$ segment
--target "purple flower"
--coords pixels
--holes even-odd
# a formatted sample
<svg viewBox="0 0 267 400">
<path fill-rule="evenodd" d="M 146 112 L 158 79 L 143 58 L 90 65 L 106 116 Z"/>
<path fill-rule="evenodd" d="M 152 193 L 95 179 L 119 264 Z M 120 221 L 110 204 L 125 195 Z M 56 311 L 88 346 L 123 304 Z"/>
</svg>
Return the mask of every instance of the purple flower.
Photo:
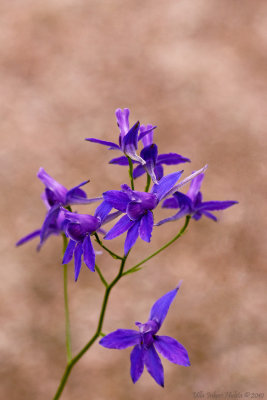
<svg viewBox="0 0 267 400">
<path fill-rule="evenodd" d="M 149 193 L 145 192 L 133 191 L 126 185 L 122 185 L 122 191 L 111 190 L 103 193 L 104 200 L 114 208 L 121 212 L 126 213 L 109 231 L 104 238 L 110 240 L 128 231 L 127 234 L 124 246 L 124 251 L 126 255 L 134 245 L 139 235 L 145 242 L 150 242 L 154 222 L 152 210 L 156 208 L 158 204 L 169 192 L 174 186 L 177 181 L 180 177 L 183 171 L 179 171 L 168 175 L 162 178 L 159 183 L 154 185 Z"/>
<path fill-rule="evenodd" d="M 136 151 L 138 147 L 138 141 L 141 139 L 153 129 L 156 128 L 151 126 L 151 128 L 145 131 L 139 132 L 140 123 L 136 122 L 129 130 L 129 114 L 130 112 L 128 108 L 123 109 L 117 109 L 116 112 L 117 123 L 120 130 L 119 141 L 119 145 L 113 142 L 105 141 L 93 138 L 88 138 L 85 140 L 92 142 L 101 144 L 107 146 L 112 150 L 118 150 L 122 151 L 125 155 L 129 157 L 133 160 L 139 162 L 144 165 L 145 161 L 141 157 L 137 155 Z M 128 166 L 128 161 L 126 157 L 127 164 Z"/>
<path fill-rule="evenodd" d="M 91 241 L 90 236 L 100 229 L 101 225 L 113 219 L 108 216 L 112 206 L 104 201 L 98 207 L 95 212 L 94 216 L 82 214 L 74 213 L 64 210 L 64 228 L 66 235 L 70 239 L 63 258 L 62 264 L 66 264 L 70 262 L 74 254 L 75 264 L 74 274 L 75 276 L 75 281 L 77 281 L 80 271 L 82 263 L 82 256 L 83 254 L 84 262 L 91 271 L 95 271 L 95 252 Z M 114 219 L 117 215 L 113 215 Z"/>
<path fill-rule="evenodd" d="M 72 204 L 87 204 L 95 202 L 102 199 L 102 197 L 90 199 L 88 199 L 86 194 L 80 187 L 88 183 L 89 181 L 85 181 L 69 190 L 55 180 L 41 167 L 38 172 L 37 177 L 45 184 L 45 190 L 41 197 L 45 204 L 48 210 L 41 229 L 36 230 L 19 240 L 16 244 L 17 247 L 38 236 L 40 237 L 40 243 L 37 250 L 39 250 L 44 242 L 50 235 L 55 234 L 57 235 L 64 232 L 62 225 L 64 218 L 64 214 L 60 208 L 63 206 L 68 206 Z"/>
<path fill-rule="evenodd" d="M 134 179 L 142 175 L 146 172 L 150 175 L 154 183 L 157 183 L 164 175 L 163 164 L 170 165 L 175 165 L 186 162 L 190 162 L 190 159 L 175 153 L 162 154 L 158 154 L 158 150 L 157 145 L 153 143 L 153 131 L 154 127 L 151 125 L 146 125 L 148 126 L 141 125 L 140 130 L 141 134 L 144 132 L 149 132 L 142 139 L 144 147 L 140 153 L 140 157 L 147 163 L 145 165 L 136 161 L 133 162 L 139 164 L 134 168 L 133 173 L 133 177 Z M 128 162 L 127 157 L 123 156 L 111 160 L 110 163 L 120 165 L 127 166 Z"/>
<path fill-rule="evenodd" d="M 103 199 L 101 198 L 88 199 L 86 193 L 79 187 L 83 186 L 89 182 L 89 180 L 85 181 L 74 187 L 69 190 L 55 180 L 41 167 L 38 172 L 37 177 L 42 181 L 45 186 L 45 192 L 43 193 L 42 198 L 45 203 L 49 208 L 57 204 L 64 206 L 75 204 L 87 204 Z"/>
<path fill-rule="evenodd" d="M 202 194 L 200 190 L 201 185 L 204 177 L 204 173 L 202 173 L 197 176 L 191 181 L 190 187 L 186 195 L 182 193 L 177 191 L 173 193 L 173 197 L 167 199 L 163 202 L 162 207 L 167 208 L 179 208 L 179 211 L 173 216 L 160 221 L 155 225 L 160 225 L 166 222 L 173 221 L 178 219 L 187 215 L 191 215 L 195 220 L 199 220 L 203 215 L 217 222 L 217 217 L 210 212 L 211 211 L 223 210 L 239 202 L 235 201 L 212 201 L 202 202 Z"/>
<path fill-rule="evenodd" d="M 139 322 L 135 322 L 140 331 L 119 329 L 107 335 L 101 339 L 99 343 L 104 347 L 114 349 L 124 349 L 131 346 L 134 346 L 130 356 L 131 364 L 131 369 L 130 371 L 133 384 L 139 379 L 143 372 L 145 366 L 150 374 L 158 384 L 164 387 L 164 373 L 162 364 L 157 352 L 173 363 L 184 366 L 190 366 L 190 363 L 187 351 L 178 341 L 168 336 L 160 336 L 156 335 L 160 328 L 168 312 L 170 306 L 176 295 L 180 285 L 169 292 L 156 301 L 151 310 L 149 318 L 147 322 L 143 324 Z"/>
</svg>

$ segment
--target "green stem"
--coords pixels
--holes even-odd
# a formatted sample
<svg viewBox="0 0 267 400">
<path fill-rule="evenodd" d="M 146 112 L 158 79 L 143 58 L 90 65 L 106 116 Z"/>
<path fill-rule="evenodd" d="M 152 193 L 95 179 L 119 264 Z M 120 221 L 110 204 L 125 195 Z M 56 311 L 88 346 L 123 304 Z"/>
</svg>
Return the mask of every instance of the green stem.
<svg viewBox="0 0 267 400">
<path fill-rule="evenodd" d="M 67 358 L 67 362 L 69 363 L 72 357 L 71 350 L 71 343 L 70 322 L 69 316 L 68 295 L 68 290 L 67 286 L 68 282 L 68 268 L 67 264 L 64 264 L 63 267 L 64 288 L 64 300 L 65 318 L 66 346 Z M 63 256 L 67 247 L 68 241 L 68 240 L 65 234 L 63 234 Z"/>
<path fill-rule="evenodd" d="M 145 192 L 148 192 L 150 186 L 151 180 L 151 178 L 149 174 L 147 172 L 147 181 L 145 189 Z"/>
<path fill-rule="evenodd" d="M 152 258 L 168 247 L 173 243 L 180 237 L 182 236 L 186 229 L 189 223 L 191 217 L 189 216 L 187 216 L 184 225 L 177 235 L 171 240 L 155 252 L 153 253 L 149 256 L 141 261 L 137 264 L 131 268 L 127 270 L 123 273 L 123 276 L 128 274 L 134 272 L 138 271 L 140 266 L 151 259 Z"/>
<path fill-rule="evenodd" d="M 108 284 L 103 275 L 99 267 L 95 264 L 95 269 L 97 272 L 101 280 L 105 287 L 108 287 Z"/>
<path fill-rule="evenodd" d="M 120 280 L 123 275 L 123 271 L 129 252 L 121 261 L 120 269 L 118 273 L 114 279 L 110 284 L 106 286 L 106 288 L 103 300 L 99 319 L 96 331 L 90 340 L 82 349 L 73 359 L 69 361 L 66 367 L 59 386 L 53 400 L 58 400 L 66 384 L 68 378 L 73 367 L 88 350 L 97 339 L 98 337 L 102 335 L 102 329 L 104 318 L 109 297 L 111 291 L 115 284 Z"/>
<path fill-rule="evenodd" d="M 131 158 L 127 156 L 128 161 L 129 165 L 129 175 L 131 183 L 131 189 L 134 190 L 134 186 L 133 171 L 133 164 Z"/>
<path fill-rule="evenodd" d="M 97 243 L 106 251 L 115 259 L 118 259 L 123 260 L 123 257 L 120 256 L 115 253 L 105 246 L 100 239 L 97 233 L 95 232 L 94 236 L 95 236 Z"/>
</svg>

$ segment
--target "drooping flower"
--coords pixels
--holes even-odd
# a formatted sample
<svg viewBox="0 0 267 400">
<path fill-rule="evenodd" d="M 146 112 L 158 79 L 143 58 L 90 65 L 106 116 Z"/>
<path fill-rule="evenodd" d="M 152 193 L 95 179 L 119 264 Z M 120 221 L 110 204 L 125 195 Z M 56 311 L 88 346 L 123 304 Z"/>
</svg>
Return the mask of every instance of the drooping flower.
<svg viewBox="0 0 267 400">
<path fill-rule="evenodd" d="M 150 175 L 154 183 L 157 183 L 164 175 L 163 164 L 170 165 L 176 165 L 181 163 L 190 162 L 190 159 L 182 156 L 176 153 L 158 154 L 158 150 L 157 146 L 153 141 L 153 129 L 154 129 L 152 125 L 146 125 L 148 126 L 140 125 L 140 132 L 149 132 L 142 139 L 143 144 L 144 148 L 140 151 L 140 156 L 146 163 L 145 165 L 137 161 L 132 161 L 138 164 L 133 171 L 133 178 L 135 179 L 142 175 L 146 172 Z M 123 156 L 111 160 L 110 163 L 124 166 L 128 165 L 127 157 Z"/>
<path fill-rule="evenodd" d="M 61 209 L 62 205 L 64 207 L 76 204 L 89 204 L 103 199 L 101 197 L 89 199 L 88 200 L 86 192 L 79 188 L 90 181 L 85 181 L 69 190 L 55 180 L 41 167 L 38 172 L 37 177 L 42 181 L 45 186 L 45 190 L 41 197 L 48 210 L 41 228 L 36 230 L 19 240 L 16 244 L 16 246 L 21 245 L 38 236 L 40 237 L 40 243 L 37 249 L 40 249 L 46 239 L 53 234 L 57 235 L 63 233 L 62 224 L 64 220 L 64 214 Z"/>
<path fill-rule="evenodd" d="M 186 195 L 178 191 L 174 192 L 172 197 L 164 200 L 162 207 L 167 208 L 179 208 L 179 211 L 174 215 L 168 218 L 159 221 L 156 225 L 160 225 L 164 223 L 177 220 L 187 215 L 191 215 L 195 220 L 199 220 L 203 215 L 217 222 L 217 217 L 209 211 L 214 211 L 223 210 L 239 202 L 235 201 L 212 201 L 202 202 L 202 194 L 200 190 L 202 182 L 204 177 L 204 172 L 195 177 L 191 182 L 190 187 Z"/>
<path fill-rule="evenodd" d="M 136 321 L 139 331 L 127 329 L 119 329 L 105 336 L 100 340 L 99 344 L 106 348 L 115 349 L 124 349 L 131 346 L 134 346 L 130 356 L 131 366 L 130 372 L 133 384 L 139 379 L 143 372 L 145 365 L 149 373 L 158 384 L 164 387 L 164 373 L 162 364 L 157 352 L 173 363 L 184 366 L 190 366 L 190 363 L 187 351 L 180 343 L 171 337 L 167 336 L 158 336 L 157 334 L 168 312 L 170 306 L 176 295 L 180 285 L 178 285 L 175 289 L 169 292 L 156 301 L 152 308 L 147 322 L 143 324 Z"/>
<path fill-rule="evenodd" d="M 37 246 L 37 250 L 40 250 L 41 247 L 46 240 L 52 235 L 58 235 L 63 233 L 64 232 L 63 227 L 63 223 L 65 218 L 64 216 L 64 212 L 59 209 L 58 208 L 58 213 L 53 213 L 44 227 L 44 224 L 41 229 L 38 229 L 32 232 L 21 239 L 16 243 L 16 246 L 19 246 L 35 238 L 36 237 L 42 238 L 42 240 L 40 240 L 40 244 Z"/>
<path fill-rule="evenodd" d="M 112 150 L 119 150 L 134 161 L 136 161 L 144 165 L 146 161 L 136 154 L 138 146 L 138 141 L 142 139 L 148 133 L 155 128 L 151 124 L 151 129 L 143 130 L 139 133 L 140 124 L 138 120 L 129 130 L 129 114 L 130 112 L 128 108 L 123 109 L 117 109 L 115 113 L 117 119 L 117 123 L 120 130 L 119 141 L 119 145 L 113 142 L 105 141 L 94 138 L 88 138 L 85 140 L 92 142 L 100 144 L 107 146 Z M 128 165 L 128 161 L 126 157 L 127 163 Z"/>
<path fill-rule="evenodd" d="M 66 234 L 70 239 L 63 258 L 62 264 L 66 264 L 70 262 L 74 256 L 75 263 L 74 273 L 75 281 L 77 281 L 80 271 L 82 263 L 82 256 L 83 254 L 84 262 L 91 271 L 95 271 L 95 251 L 92 244 L 90 236 L 100 230 L 101 225 L 111 220 L 112 218 L 108 216 L 112 206 L 104 201 L 96 209 L 94 216 L 75 213 L 64 210 L 64 229 Z M 113 217 L 117 217 L 114 213 Z"/>
<path fill-rule="evenodd" d="M 69 190 L 62 185 L 51 177 L 43 168 L 40 168 L 38 172 L 37 177 L 42 181 L 45 186 L 45 190 L 42 196 L 43 200 L 48 207 L 49 208 L 57 204 L 64 206 L 72 205 L 77 204 L 88 204 L 102 199 L 101 197 L 92 199 L 88 199 L 86 192 L 79 188 L 90 182 L 89 180 L 85 181 L 74 187 Z"/>
<path fill-rule="evenodd" d="M 121 212 L 126 213 L 126 215 L 122 216 L 119 220 L 110 230 L 105 236 L 104 239 L 110 240 L 128 231 L 124 246 L 124 251 L 126 255 L 134 245 L 139 235 L 145 242 L 150 242 L 154 223 L 152 210 L 156 208 L 158 204 L 169 192 L 174 186 L 177 181 L 180 177 L 183 171 L 179 171 L 168 175 L 162 178 L 159 183 L 154 185 L 149 193 L 131 190 L 127 185 L 121 185 L 122 191 L 113 190 L 102 193 L 104 200 L 114 208 Z"/>
</svg>

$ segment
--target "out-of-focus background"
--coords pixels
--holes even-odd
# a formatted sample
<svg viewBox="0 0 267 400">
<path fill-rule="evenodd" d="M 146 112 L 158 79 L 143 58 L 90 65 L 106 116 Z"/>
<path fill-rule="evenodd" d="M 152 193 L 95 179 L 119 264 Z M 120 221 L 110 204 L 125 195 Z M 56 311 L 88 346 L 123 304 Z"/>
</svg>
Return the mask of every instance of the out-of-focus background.
<svg viewBox="0 0 267 400">
<path fill-rule="evenodd" d="M 161 389 L 145 371 L 137 385 L 132 384 L 129 373 L 129 350 L 107 350 L 95 344 L 73 371 L 61 399 L 152 399 L 192 399 L 194 392 L 261 393 L 265 391 L 264 350 L 264 278 L 266 235 L 266 163 L 266 151 L 267 1 L 236 0 L 96 1 L 69 0 L 25 1 L 1 1 L 0 8 L 0 66 L 1 82 L 0 99 L 1 215 L 0 348 L 0 399 L 39 400 L 52 398 L 65 367 L 63 293 L 60 237 L 50 238 L 39 253 L 35 252 L 37 240 L 15 249 L 14 243 L 24 235 L 41 226 L 45 213 L 40 197 L 44 187 L 35 176 L 40 166 L 68 188 L 88 178 L 92 181 L 85 187 L 90 198 L 112 188 L 116 189 L 128 180 L 127 169 L 108 165 L 108 160 L 116 154 L 96 144 L 85 142 L 83 138 L 90 137 L 117 141 L 118 133 L 114 112 L 117 107 L 130 107 L 132 122 L 157 124 L 155 139 L 161 152 L 175 151 L 192 159 L 192 164 L 184 164 L 185 175 L 209 163 L 203 186 L 204 200 L 237 200 L 241 203 L 220 214 L 219 224 L 203 218 L 200 222 L 192 221 L 185 236 L 167 251 L 151 261 L 138 273 L 123 279 L 111 295 L 104 326 L 105 333 L 120 328 L 134 329 L 134 321 L 146 321 L 153 302 L 183 279 L 183 283 L 160 333 L 173 336 L 188 349 L 192 366 L 188 368 L 180 367 L 163 359 L 166 389 Z M 69 280 L 73 352 L 78 352 L 94 332 L 103 292 L 99 278 L 83 265 L 78 282 L 74 284 L 72 263 Z M 180 222 L 156 228 L 150 245 L 139 240 L 129 259 L 129 267 L 170 239 L 181 226 Z M 116 274 L 119 263 L 103 254 L 96 259 L 109 280 Z M 120 253 L 122 238 L 108 244 Z M 94 206 L 78 208 L 80 212 L 93 212 Z M 168 173 L 177 167 L 166 167 Z M 140 177 L 139 188 L 145 185 Z"/>
</svg>

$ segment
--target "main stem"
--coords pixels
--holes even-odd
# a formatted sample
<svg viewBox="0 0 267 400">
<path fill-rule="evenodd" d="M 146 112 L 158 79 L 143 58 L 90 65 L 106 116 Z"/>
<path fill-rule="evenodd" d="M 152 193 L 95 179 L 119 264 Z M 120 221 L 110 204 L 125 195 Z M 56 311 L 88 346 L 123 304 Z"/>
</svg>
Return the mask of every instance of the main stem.
<svg viewBox="0 0 267 400">
<path fill-rule="evenodd" d="M 65 318 L 66 346 L 67 358 L 67 362 L 69 363 L 72 357 L 71 350 L 71 343 L 70 322 L 69 314 L 68 297 L 68 287 L 67 289 L 68 281 L 68 268 L 67 264 L 63 264 L 63 270 L 64 290 L 64 300 Z M 64 233 L 63 236 L 63 255 L 64 255 L 68 242 L 67 238 Z"/>
<path fill-rule="evenodd" d="M 115 284 L 120 280 L 123 275 L 123 271 L 128 254 L 127 253 L 121 261 L 120 269 L 117 275 L 114 279 L 106 288 L 103 300 L 99 319 L 95 334 L 94 334 L 90 340 L 74 358 L 69 361 L 67 365 L 59 386 L 57 391 L 53 399 L 54 400 L 58 400 L 66 384 L 68 378 L 73 367 L 79 360 L 87 351 L 97 339 L 101 333 L 105 315 L 107 305 L 110 293 Z"/>
</svg>

